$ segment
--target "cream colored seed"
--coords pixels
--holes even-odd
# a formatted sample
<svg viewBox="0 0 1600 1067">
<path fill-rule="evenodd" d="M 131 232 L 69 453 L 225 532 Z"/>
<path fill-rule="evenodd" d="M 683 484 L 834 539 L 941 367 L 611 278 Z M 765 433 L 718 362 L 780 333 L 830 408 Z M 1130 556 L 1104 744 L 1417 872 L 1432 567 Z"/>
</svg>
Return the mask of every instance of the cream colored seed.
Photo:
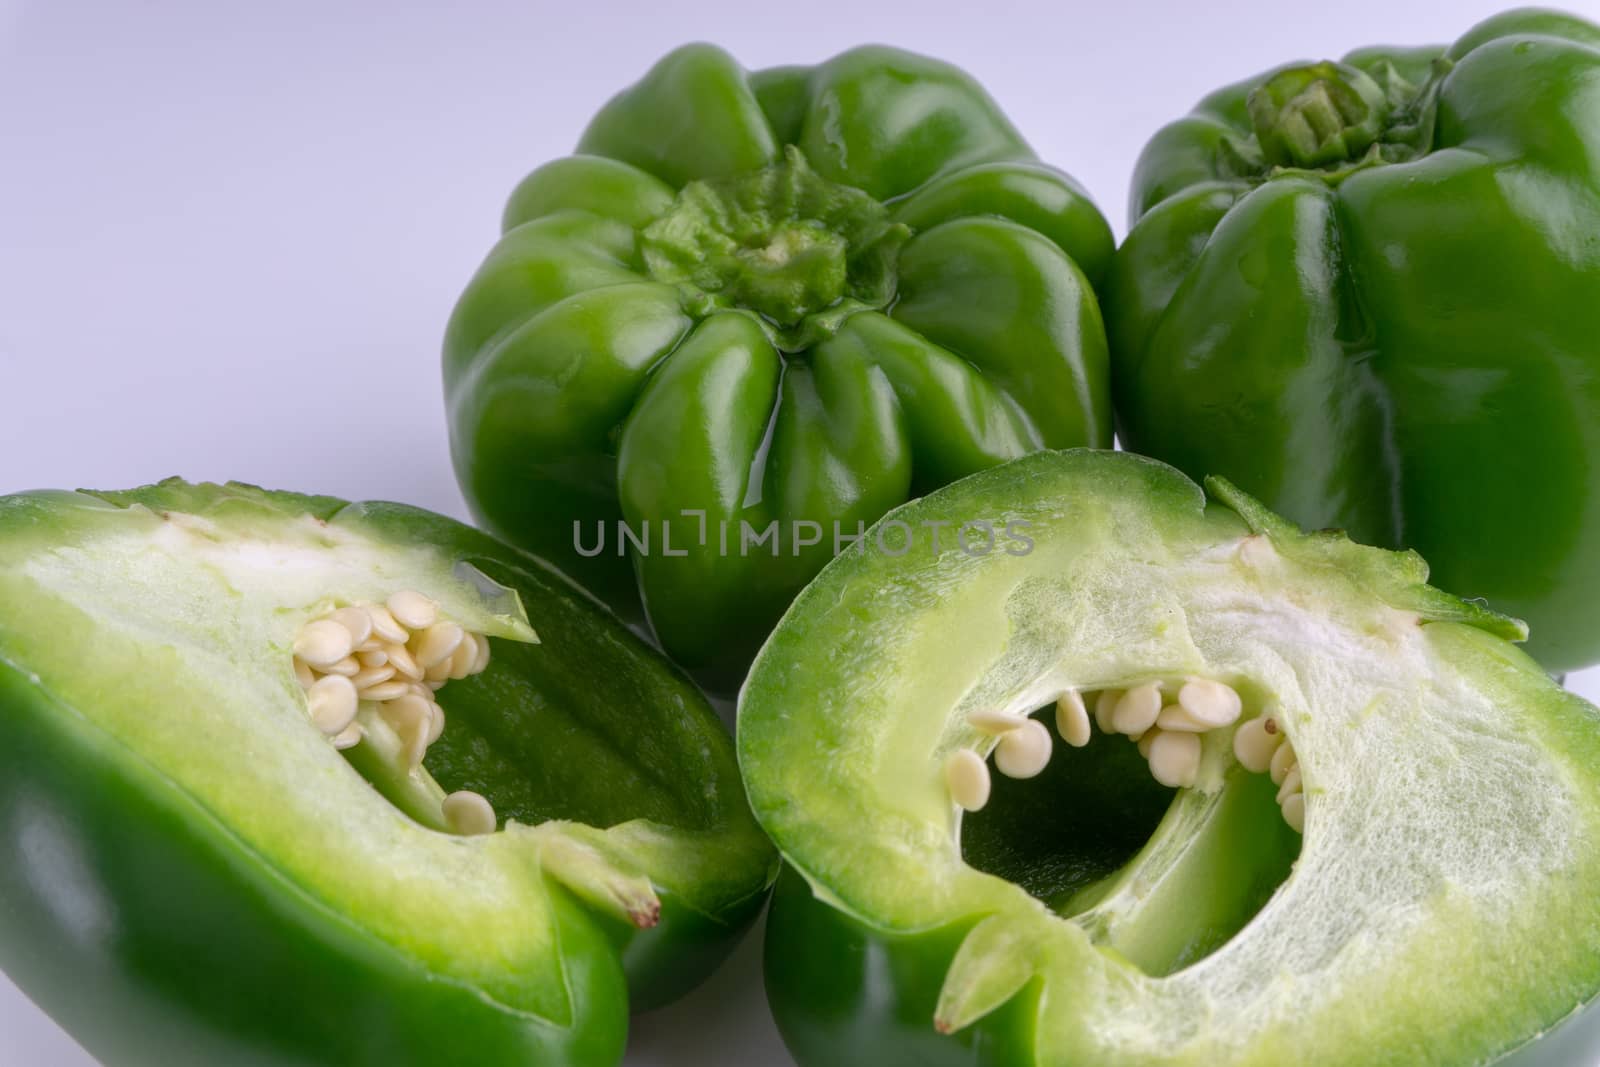
<svg viewBox="0 0 1600 1067">
<path fill-rule="evenodd" d="M 979 811 L 987 804 L 991 791 L 991 780 L 988 768 L 982 757 L 972 750 L 963 748 L 956 751 L 947 760 L 945 766 L 945 780 L 951 798 L 958 806 L 967 811 Z"/>
<path fill-rule="evenodd" d="M 413 768 L 420 764 L 426 752 L 431 722 L 431 704 L 428 700 L 413 693 L 409 692 L 384 704 L 380 709 L 380 713 L 400 738 L 405 747 L 406 763 Z"/>
<path fill-rule="evenodd" d="M 471 633 L 464 634 L 462 642 L 455 650 L 450 660 L 450 671 L 449 678 L 457 680 L 462 679 L 470 675 L 472 667 L 477 657 L 476 639 Z"/>
<path fill-rule="evenodd" d="M 396 621 L 412 631 L 421 630 L 431 626 L 437 619 L 437 604 L 425 595 L 413 590 L 402 590 L 391 595 L 387 600 L 385 606 Z"/>
<path fill-rule="evenodd" d="M 1286 741 L 1274 753 L 1270 762 L 1269 769 L 1271 780 L 1275 785 L 1281 785 L 1290 770 L 1298 765 L 1297 757 L 1292 745 Z"/>
<path fill-rule="evenodd" d="M 424 672 L 404 645 L 394 644 L 386 647 L 384 651 L 388 658 L 389 664 L 394 667 L 397 673 L 412 681 L 421 681 L 424 676 Z"/>
<path fill-rule="evenodd" d="M 430 668 L 451 658 L 457 651 L 466 635 L 461 626 L 453 622 L 438 622 L 417 633 L 409 647 L 417 663 L 425 672 Z"/>
<path fill-rule="evenodd" d="M 405 754 L 406 765 L 413 770 L 421 767 L 426 756 L 429 746 L 428 735 L 429 731 L 427 723 L 425 722 L 406 739 Z"/>
<path fill-rule="evenodd" d="M 1002 735 L 996 747 L 994 758 L 996 768 L 1008 777 L 1016 779 L 1028 779 L 1036 776 L 1047 766 L 1052 750 L 1051 735 L 1044 725 L 1033 719 L 1027 719 L 1022 727 Z"/>
<path fill-rule="evenodd" d="M 357 722 L 352 722 L 345 730 L 330 739 L 334 749 L 342 751 L 354 747 L 364 739 L 364 732 L 362 726 Z"/>
<path fill-rule="evenodd" d="M 371 620 L 373 636 L 387 643 L 403 643 L 409 639 L 409 632 L 400 625 L 386 607 L 374 604 L 365 606 Z"/>
<path fill-rule="evenodd" d="M 1304 833 L 1305 811 L 1305 793 L 1296 793 L 1286 798 L 1282 805 L 1282 813 L 1285 820 L 1297 833 Z"/>
<path fill-rule="evenodd" d="M 430 712 L 430 701 L 409 690 L 384 703 L 379 710 L 383 718 L 398 732 L 402 733 L 426 722 Z"/>
<path fill-rule="evenodd" d="M 1098 695 L 1095 702 L 1094 716 L 1096 725 L 1102 733 L 1109 734 L 1116 732 L 1113 722 L 1116 705 L 1122 696 L 1122 692 L 1118 690 L 1103 690 Z"/>
<path fill-rule="evenodd" d="M 1257 717 L 1243 724 L 1235 733 L 1233 741 L 1234 753 L 1240 764 L 1253 773 L 1266 773 L 1269 769 L 1273 755 L 1284 740 L 1282 733 L 1269 733 L 1266 726 L 1271 720 L 1266 717 Z"/>
<path fill-rule="evenodd" d="M 365 690 L 391 679 L 395 672 L 392 666 L 385 665 L 376 667 L 365 668 L 349 679 L 359 690 Z"/>
<path fill-rule="evenodd" d="M 1155 738 L 1163 732 L 1159 727 L 1154 727 L 1144 733 L 1134 740 L 1141 756 L 1148 759 Z"/>
<path fill-rule="evenodd" d="M 298 657 L 293 658 L 293 667 L 297 682 L 304 689 L 309 689 L 316 680 L 316 676 L 311 667 Z"/>
<path fill-rule="evenodd" d="M 347 729 L 355 717 L 358 703 L 356 690 L 348 678 L 338 675 L 327 675 L 317 681 L 307 692 L 308 705 L 312 722 L 326 735 L 335 736 Z"/>
<path fill-rule="evenodd" d="M 329 618 L 346 628 L 350 632 L 353 646 L 360 646 L 370 638 L 373 628 L 372 617 L 363 607 L 347 607 L 336 610 Z"/>
<path fill-rule="evenodd" d="M 462 790 L 447 795 L 442 802 L 442 812 L 445 820 L 453 832 L 466 837 L 494 833 L 497 826 L 496 813 L 486 798 L 476 792 Z"/>
<path fill-rule="evenodd" d="M 359 651 L 357 657 L 363 668 L 367 669 L 386 666 L 388 662 L 388 656 L 381 646 L 370 649 Z"/>
<path fill-rule="evenodd" d="M 432 692 L 436 692 L 444 687 L 448 679 L 438 679 L 440 680 L 428 679 L 425 684 L 428 689 Z"/>
<path fill-rule="evenodd" d="M 1158 683 L 1148 683 L 1128 690 L 1117 703 L 1112 720 L 1115 731 L 1132 736 L 1141 734 L 1150 729 L 1156 722 L 1162 706 L 1162 696 Z"/>
<path fill-rule="evenodd" d="M 449 680 L 452 667 L 453 659 L 447 658 L 424 671 L 424 681 L 431 683 L 438 683 L 442 685 L 445 681 Z"/>
<path fill-rule="evenodd" d="M 1193 733 L 1204 733 L 1212 727 L 1198 720 L 1181 705 L 1173 704 L 1163 708 L 1157 719 L 1157 726 L 1164 730 Z"/>
<path fill-rule="evenodd" d="M 1298 765 L 1289 770 L 1279 788 L 1276 799 L 1280 806 L 1289 796 L 1302 791 L 1302 775 L 1300 769 Z"/>
<path fill-rule="evenodd" d="M 491 660 L 490 640 L 486 635 L 474 635 L 476 648 L 476 655 L 469 673 L 474 675 L 480 674 L 487 669 Z"/>
<path fill-rule="evenodd" d="M 1182 686 L 1178 695 L 1178 702 L 1193 718 L 1211 728 L 1225 727 L 1237 721 L 1242 711 L 1242 701 L 1236 690 L 1223 683 L 1207 679 L 1191 679 Z"/>
<path fill-rule="evenodd" d="M 427 735 L 427 744 L 431 745 L 440 739 L 445 727 L 445 714 L 441 706 L 430 700 L 430 712 L 429 729 Z"/>
<path fill-rule="evenodd" d="M 293 653 L 312 667 L 324 669 L 350 655 L 354 646 L 348 630 L 332 620 L 322 619 L 310 622 L 303 627 L 293 644 Z"/>
<path fill-rule="evenodd" d="M 352 655 L 344 658 L 339 661 L 324 668 L 327 674 L 339 675 L 349 678 L 360 672 L 360 664 L 356 657 Z"/>
<path fill-rule="evenodd" d="M 1089 717 L 1081 694 L 1073 689 L 1059 696 L 1056 705 L 1055 721 L 1057 730 L 1063 740 L 1073 747 L 1085 747 L 1091 739 L 1091 727 Z"/>
<path fill-rule="evenodd" d="M 1188 788 L 1195 784 L 1200 766 L 1202 746 L 1199 736 L 1193 733 L 1173 732 L 1161 732 L 1155 738 L 1149 750 L 1148 759 L 1152 775 L 1163 785 L 1171 787 Z"/>
<path fill-rule="evenodd" d="M 360 700 L 380 702 L 389 701 L 404 695 L 409 692 L 409 683 L 400 679 L 390 679 L 359 691 Z"/>
<path fill-rule="evenodd" d="M 967 718 L 969 725 L 983 733 L 991 735 L 1002 735 L 1021 728 L 1029 721 L 1027 717 L 1013 713 L 995 710 L 979 710 L 969 714 Z"/>
</svg>

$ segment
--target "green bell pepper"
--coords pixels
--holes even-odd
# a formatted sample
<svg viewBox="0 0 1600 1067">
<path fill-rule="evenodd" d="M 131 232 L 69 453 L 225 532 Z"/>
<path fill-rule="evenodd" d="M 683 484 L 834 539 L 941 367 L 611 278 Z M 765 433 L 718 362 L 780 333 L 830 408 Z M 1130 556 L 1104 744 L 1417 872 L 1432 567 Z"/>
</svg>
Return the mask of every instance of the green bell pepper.
<svg viewBox="0 0 1600 1067">
<path fill-rule="evenodd" d="M 453 521 L 409 507 L 172 482 L 123 493 L 32 493 L 0 498 L 0 967 L 105 1064 L 608 1065 L 621 1060 L 629 1011 L 669 1001 L 710 972 L 754 918 L 775 872 L 771 850 L 749 816 L 728 735 L 700 693 L 617 620 L 539 562 Z"/>
<path fill-rule="evenodd" d="M 834 560 L 797 599 L 754 662 L 737 712 L 739 761 L 756 815 L 788 863 L 767 920 L 766 977 L 775 1019 L 801 1067 L 1222 1067 L 1471 1067 L 1519 1047 L 1600 994 L 1600 711 L 1561 688 L 1508 640 L 1526 634 L 1521 623 L 1429 587 L 1421 558 L 1298 530 L 1225 481 L 1209 481 L 1210 498 L 1173 468 L 1127 452 L 1040 453 L 969 477 L 891 513 L 886 521 L 952 521 L 997 509 L 1029 534 L 1031 552 L 883 554 L 867 544 Z M 1531 1045 L 1518 1064 L 1575 1062 L 1554 1057 L 1595 1036 L 1592 1013 L 1557 1046 Z"/>
<path fill-rule="evenodd" d="M 1361 49 L 1337 63 L 1298 64 L 1216 92 L 1154 137 L 1141 156 L 1132 185 L 1132 232 L 1114 260 L 1106 298 L 1119 432 L 1126 447 L 1171 462 L 1193 477 L 1222 473 L 1306 527 L 1344 527 L 1360 542 L 1415 548 L 1429 559 L 1443 585 L 1530 621 L 1533 655 L 1555 673 L 1600 661 L 1600 254 L 1600 26 L 1544 11 L 1515 11 L 1489 19 L 1449 48 Z"/>
<path fill-rule="evenodd" d="M 747 72 L 714 46 L 679 48 L 599 112 L 572 155 L 538 168 L 514 191 L 504 216 L 505 234 L 459 300 L 444 342 L 444 375 L 454 463 L 469 505 L 486 527 L 562 567 L 626 615 L 642 606 L 666 651 L 715 687 L 736 686 L 754 650 L 794 595 L 838 548 L 893 506 L 965 474 L 1041 448 L 1111 443 L 1105 335 L 1094 291 L 1113 251 L 1109 226 L 1073 179 L 1041 163 L 979 85 L 947 64 L 883 47 L 857 48 L 820 65 Z"/>
</svg>

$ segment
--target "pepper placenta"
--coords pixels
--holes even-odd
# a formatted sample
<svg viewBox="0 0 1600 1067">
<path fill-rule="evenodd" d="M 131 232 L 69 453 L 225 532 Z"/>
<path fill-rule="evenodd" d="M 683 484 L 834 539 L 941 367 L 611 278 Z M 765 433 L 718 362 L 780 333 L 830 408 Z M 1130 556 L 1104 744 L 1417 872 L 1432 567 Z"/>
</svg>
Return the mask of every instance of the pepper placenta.
<svg viewBox="0 0 1600 1067">
<path fill-rule="evenodd" d="M 820 65 L 747 72 L 719 48 L 696 44 L 674 52 L 597 114 L 573 155 L 538 168 L 510 196 L 501 240 L 463 294 L 447 329 L 444 371 L 455 470 L 474 513 L 494 532 L 555 562 L 626 614 L 642 604 L 665 650 L 712 685 L 733 686 L 779 613 L 831 555 L 893 506 L 965 474 L 1038 449 L 1111 443 L 1104 331 L 1094 291 L 1113 251 L 1109 226 L 1074 180 L 1040 162 L 985 92 L 956 68 L 882 46 L 855 49 Z"/>
<path fill-rule="evenodd" d="M 754 811 L 788 863 L 767 923 L 766 978 L 774 1016 L 803 1067 L 1296 1064 L 1300 1067 L 1482 1065 L 1565 1019 L 1600 990 L 1600 711 L 1559 687 L 1513 643 L 1523 624 L 1430 587 L 1419 556 L 1358 545 L 1335 533 L 1305 534 L 1221 479 L 1203 491 L 1172 468 L 1125 452 L 1040 453 L 970 477 L 890 514 L 915 524 L 997 509 L 1031 538 L 1026 554 L 853 550 L 831 563 L 799 597 L 755 660 L 739 704 L 738 755 Z"/>
<path fill-rule="evenodd" d="M 629 1010 L 660 1004 L 687 990 L 722 959 L 760 908 L 774 872 L 772 853 L 749 816 L 726 730 L 694 687 L 606 611 L 538 561 L 455 522 L 414 508 L 173 481 L 125 493 L 29 493 L 0 499 L 0 966 L 104 1064 L 607 1064 L 621 1060 Z"/>
<path fill-rule="evenodd" d="M 1106 295 L 1119 432 L 1126 447 L 1171 462 L 1193 477 L 1221 473 L 1304 526 L 1345 528 L 1359 541 L 1420 550 L 1445 586 L 1528 620 L 1533 655 L 1555 673 L 1600 661 L 1600 445 L 1600 125 L 1600 26 L 1549 11 L 1515 11 L 1488 19 L 1449 48 L 1364 49 L 1336 62 L 1295 65 L 1218 91 L 1155 136 L 1141 156 L 1132 185 L 1132 232 L 1116 256 Z"/>
</svg>

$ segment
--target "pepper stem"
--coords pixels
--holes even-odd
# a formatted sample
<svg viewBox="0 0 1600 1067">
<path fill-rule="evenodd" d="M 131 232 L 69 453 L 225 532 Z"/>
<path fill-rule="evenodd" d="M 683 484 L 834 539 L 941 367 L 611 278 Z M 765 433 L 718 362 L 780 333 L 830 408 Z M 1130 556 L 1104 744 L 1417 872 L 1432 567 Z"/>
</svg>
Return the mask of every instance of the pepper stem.
<svg viewBox="0 0 1600 1067">
<path fill-rule="evenodd" d="M 1250 92 L 1246 104 L 1265 161 L 1276 166 L 1311 169 L 1334 166 L 1358 160 L 1380 139 L 1389 117 L 1389 102 L 1383 89 L 1363 71 L 1344 64 L 1325 62 L 1283 70 Z"/>
<path fill-rule="evenodd" d="M 735 310 L 755 315 L 777 345 L 785 351 L 801 351 L 827 337 L 853 310 L 885 308 L 894 298 L 897 251 L 911 233 L 904 225 L 891 221 L 889 210 L 861 190 L 831 182 L 815 172 L 799 150 L 790 146 L 782 159 L 758 171 L 691 182 L 681 191 L 672 208 L 641 232 L 641 252 L 653 279 L 678 286 L 698 311 Z"/>
</svg>

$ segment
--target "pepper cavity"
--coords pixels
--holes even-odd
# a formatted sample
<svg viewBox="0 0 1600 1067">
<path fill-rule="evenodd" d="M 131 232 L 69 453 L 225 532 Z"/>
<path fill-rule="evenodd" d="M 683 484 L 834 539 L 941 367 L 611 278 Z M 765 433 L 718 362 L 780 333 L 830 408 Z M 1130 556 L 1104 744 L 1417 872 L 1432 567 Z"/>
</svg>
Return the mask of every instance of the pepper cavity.
<svg viewBox="0 0 1600 1067">
<path fill-rule="evenodd" d="M 1154 778 L 1164 786 L 1187 789 L 1196 783 L 1202 761 L 1202 734 L 1233 727 L 1243 715 L 1243 701 L 1235 688 L 1214 679 L 1192 678 L 1179 683 L 1148 682 L 1130 688 L 1101 690 L 1093 697 L 1093 722 L 1102 733 L 1121 735 L 1136 743 Z M 1279 788 L 1277 799 L 1285 821 L 1297 832 L 1304 832 L 1305 796 L 1297 756 L 1277 720 L 1270 715 L 1250 719 L 1235 731 L 1232 748 L 1241 765 L 1253 773 L 1268 773 Z M 968 715 L 968 725 L 995 739 L 994 767 L 1009 778 L 1032 778 L 1044 770 L 1053 749 L 1048 730 L 1037 720 L 1009 711 L 981 710 Z M 964 747 L 951 754 L 945 765 L 945 782 L 953 802 L 966 811 L 980 811 L 990 798 L 991 782 L 987 763 L 976 751 Z M 1084 747 L 1092 739 L 1091 718 L 1083 692 L 1068 689 L 1055 702 L 1056 731 L 1072 747 Z"/>
<path fill-rule="evenodd" d="M 489 665 L 490 649 L 487 637 L 441 617 L 436 601 L 412 589 L 393 593 L 383 604 L 365 603 L 341 607 L 304 624 L 293 644 L 293 672 L 306 694 L 308 715 L 314 725 L 341 751 L 360 745 L 377 718 L 397 735 L 408 771 L 420 768 L 429 748 L 442 734 L 446 718 L 434 695 L 448 682 L 480 673 Z M 443 798 L 443 821 L 458 835 L 491 834 L 498 823 L 492 805 L 478 793 L 462 790 Z"/>
</svg>

